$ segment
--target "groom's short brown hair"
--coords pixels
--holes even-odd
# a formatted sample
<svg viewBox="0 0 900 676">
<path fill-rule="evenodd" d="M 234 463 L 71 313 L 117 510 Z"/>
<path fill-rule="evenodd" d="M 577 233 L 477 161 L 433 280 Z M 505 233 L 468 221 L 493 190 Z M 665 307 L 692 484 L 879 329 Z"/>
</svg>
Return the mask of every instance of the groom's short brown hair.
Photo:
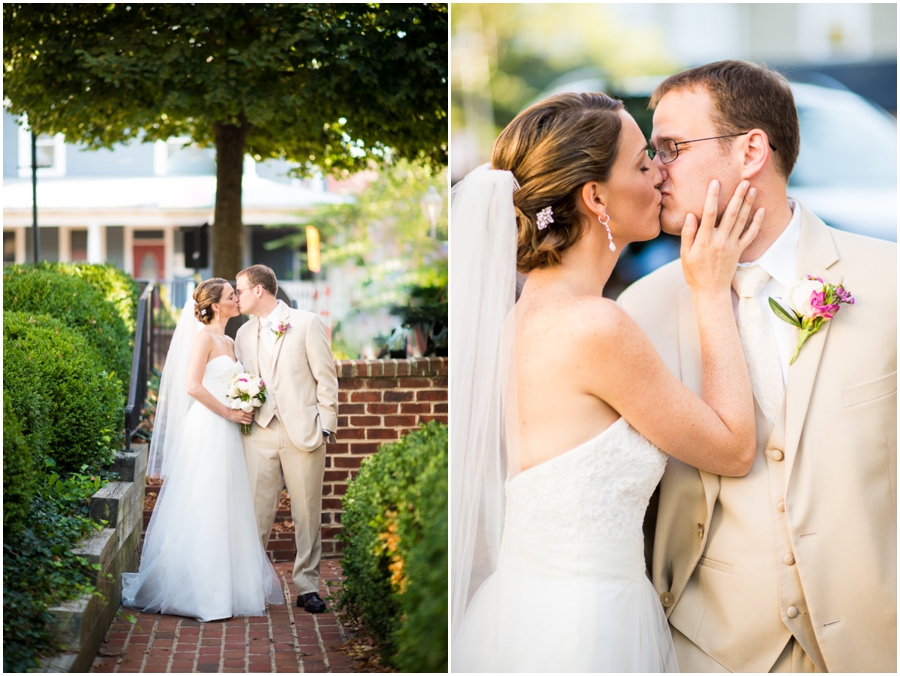
<svg viewBox="0 0 900 676">
<path fill-rule="evenodd" d="M 267 266 L 260 264 L 256 264 L 248 267 L 237 273 L 236 278 L 242 276 L 246 276 L 250 286 L 253 287 L 260 285 L 274 296 L 277 294 L 277 279 L 273 270 Z"/>
<path fill-rule="evenodd" d="M 800 149 L 800 133 L 798 115 L 790 87 L 783 75 L 764 66 L 740 60 L 726 60 L 700 66 L 671 76 L 662 82 L 652 94 L 649 105 L 652 111 L 665 94 L 675 90 L 705 87 L 712 98 L 715 108 L 713 121 L 716 126 L 716 133 L 722 135 L 738 133 L 756 128 L 766 132 L 770 145 L 775 148 L 774 157 L 779 172 L 787 181 L 795 165 Z M 723 139 L 723 143 L 730 143 L 731 139 Z"/>
</svg>

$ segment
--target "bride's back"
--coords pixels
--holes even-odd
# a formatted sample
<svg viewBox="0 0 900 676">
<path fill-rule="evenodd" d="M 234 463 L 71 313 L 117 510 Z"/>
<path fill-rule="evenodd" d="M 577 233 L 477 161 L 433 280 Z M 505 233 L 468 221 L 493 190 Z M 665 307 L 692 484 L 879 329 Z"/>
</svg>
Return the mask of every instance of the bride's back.
<svg viewBox="0 0 900 676">
<path fill-rule="evenodd" d="M 517 419 L 519 457 L 522 470 L 537 465 L 578 446 L 598 435 L 619 417 L 617 411 L 588 391 L 592 388 L 585 380 L 587 373 L 586 362 L 591 359 L 591 348 L 597 344 L 596 330 L 610 312 L 612 301 L 595 296 L 571 296 L 560 285 L 548 284 L 529 289 L 527 285 L 516 307 L 516 373 L 517 411 L 506 411 L 513 421 Z"/>
</svg>

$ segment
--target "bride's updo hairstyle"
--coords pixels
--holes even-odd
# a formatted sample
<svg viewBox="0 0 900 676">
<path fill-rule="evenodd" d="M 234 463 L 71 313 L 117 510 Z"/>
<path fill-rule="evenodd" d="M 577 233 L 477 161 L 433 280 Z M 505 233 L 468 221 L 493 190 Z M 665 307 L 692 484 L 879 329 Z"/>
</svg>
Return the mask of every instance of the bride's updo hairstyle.
<svg viewBox="0 0 900 676">
<path fill-rule="evenodd" d="M 204 324 L 209 324 L 214 318 L 215 313 L 212 308 L 212 305 L 219 302 L 221 298 L 228 281 L 222 278 L 211 278 L 204 281 L 197 286 L 193 294 L 193 298 L 196 303 L 194 310 L 195 317 Z"/>
<path fill-rule="evenodd" d="M 623 103 L 601 93 L 566 93 L 550 97 L 533 105 L 518 115 L 504 130 L 494 144 L 492 156 L 492 169 L 511 171 L 520 187 L 513 195 L 518 225 L 517 268 L 523 275 L 535 269 L 559 264 L 563 252 L 578 241 L 584 230 L 584 217 L 577 207 L 582 186 L 589 181 L 605 182 L 609 177 L 617 152 L 621 122 L 619 111 L 623 109 Z M 553 222 L 544 229 L 537 228 L 537 213 L 551 206 Z"/>
</svg>

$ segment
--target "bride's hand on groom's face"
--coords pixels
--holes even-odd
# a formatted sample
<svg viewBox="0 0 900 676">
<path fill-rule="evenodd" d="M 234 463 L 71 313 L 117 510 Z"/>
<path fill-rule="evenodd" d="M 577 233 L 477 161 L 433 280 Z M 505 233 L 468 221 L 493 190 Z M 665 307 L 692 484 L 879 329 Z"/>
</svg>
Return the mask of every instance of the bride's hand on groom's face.
<svg viewBox="0 0 900 676">
<path fill-rule="evenodd" d="M 729 290 L 740 256 L 757 235 L 764 216 L 764 209 L 760 208 L 751 216 L 752 205 L 756 197 L 756 188 L 750 188 L 749 182 L 741 181 L 716 226 L 720 185 L 715 179 L 710 183 L 700 225 L 693 214 L 687 214 L 681 236 L 681 260 L 686 281 L 695 293 L 718 293 Z"/>
</svg>

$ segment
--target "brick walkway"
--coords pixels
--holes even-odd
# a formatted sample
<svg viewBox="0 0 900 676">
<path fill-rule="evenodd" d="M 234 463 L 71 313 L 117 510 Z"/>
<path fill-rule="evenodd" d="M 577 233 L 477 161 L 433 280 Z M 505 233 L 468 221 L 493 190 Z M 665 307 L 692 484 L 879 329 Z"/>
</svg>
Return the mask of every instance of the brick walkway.
<svg viewBox="0 0 900 676">
<path fill-rule="evenodd" d="M 353 673 L 353 661 L 336 649 L 351 636 L 331 610 L 332 600 L 328 598 L 329 612 L 313 615 L 296 607 L 296 596 L 291 577 L 291 563 L 278 563 L 275 567 L 292 604 L 270 607 L 265 617 L 246 617 L 203 623 L 178 616 L 141 613 L 126 608 L 115 618 L 91 670 L 96 673 L 153 672 L 208 672 L 231 673 L 262 672 L 322 672 Z M 328 585 L 325 591 L 333 593 L 341 583 L 341 567 L 338 559 L 325 559 L 322 563 L 322 581 Z M 138 621 L 133 625 L 122 616 L 133 613 Z"/>
</svg>

